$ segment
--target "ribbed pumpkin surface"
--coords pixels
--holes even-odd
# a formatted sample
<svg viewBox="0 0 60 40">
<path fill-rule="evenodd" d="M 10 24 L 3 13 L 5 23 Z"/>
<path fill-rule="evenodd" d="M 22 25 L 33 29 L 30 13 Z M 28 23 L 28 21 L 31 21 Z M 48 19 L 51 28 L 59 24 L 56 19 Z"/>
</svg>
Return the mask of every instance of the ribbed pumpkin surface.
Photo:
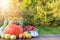
<svg viewBox="0 0 60 40">
<path fill-rule="evenodd" d="M 9 24 L 5 29 L 3 33 L 6 34 L 14 35 L 18 35 L 22 33 L 23 33 L 23 29 L 22 26 L 14 24 Z"/>
</svg>

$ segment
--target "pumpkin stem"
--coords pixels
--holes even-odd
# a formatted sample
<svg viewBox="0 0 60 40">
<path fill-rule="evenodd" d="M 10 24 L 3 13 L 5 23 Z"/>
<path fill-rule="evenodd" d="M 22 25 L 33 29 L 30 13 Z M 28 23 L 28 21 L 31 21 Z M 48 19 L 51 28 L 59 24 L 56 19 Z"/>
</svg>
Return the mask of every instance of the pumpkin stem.
<svg viewBox="0 0 60 40">
<path fill-rule="evenodd" d="M 16 23 L 16 25 L 21 25 L 18 23 Z"/>
</svg>

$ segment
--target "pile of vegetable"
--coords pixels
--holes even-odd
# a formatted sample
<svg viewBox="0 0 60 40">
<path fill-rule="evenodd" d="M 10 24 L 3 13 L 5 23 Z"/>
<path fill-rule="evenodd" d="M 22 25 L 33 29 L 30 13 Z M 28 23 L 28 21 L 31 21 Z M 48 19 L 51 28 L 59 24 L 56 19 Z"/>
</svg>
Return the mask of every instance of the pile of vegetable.
<svg viewBox="0 0 60 40">
<path fill-rule="evenodd" d="M 20 39 L 24 38 L 28 39 L 27 38 L 29 39 L 33 37 L 37 37 L 38 36 L 38 32 L 36 30 L 38 29 L 35 27 L 30 25 L 25 27 L 24 29 L 19 23 L 15 21 L 11 21 L 6 27 L 1 35 L 1 38 L 6 39 L 15 39 L 20 38 Z M 18 20 L 16 19 L 15 19 L 13 20 Z"/>
</svg>

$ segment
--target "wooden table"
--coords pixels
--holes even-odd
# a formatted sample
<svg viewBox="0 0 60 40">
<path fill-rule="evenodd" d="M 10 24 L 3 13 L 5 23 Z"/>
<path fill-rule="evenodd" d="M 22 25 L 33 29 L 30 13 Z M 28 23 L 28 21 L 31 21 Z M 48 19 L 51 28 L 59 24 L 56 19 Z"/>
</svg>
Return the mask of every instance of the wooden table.
<svg viewBox="0 0 60 40">
<path fill-rule="evenodd" d="M 26 40 L 60 40 L 60 35 L 52 35 L 54 36 L 50 35 L 42 35 L 36 38 L 28 39 L 23 39 Z M 0 40 L 7 40 L 5 39 L 1 39 L 0 37 Z M 22 39 L 15 39 L 18 40 L 24 40 Z"/>
</svg>

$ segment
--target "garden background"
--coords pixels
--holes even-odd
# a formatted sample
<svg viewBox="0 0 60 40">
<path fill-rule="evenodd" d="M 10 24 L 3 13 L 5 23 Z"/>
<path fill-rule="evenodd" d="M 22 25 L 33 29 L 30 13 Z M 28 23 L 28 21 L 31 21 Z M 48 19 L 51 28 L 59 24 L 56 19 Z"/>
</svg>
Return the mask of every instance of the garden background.
<svg viewBox="0 0 60 40">
<path fill-rule="evenodd" d="M 11 2 L 10 1 L 10 5 L 9 9 L 6 9 L 6 11 L 4 10 L 1 11 L 0 9 L 0 11 L 1 15 L 0 13 L 0 26 L 4 25 L 3 24 L 4 19 L 10 17 L 23 17 L 24 19 L 24 26 L 28 25 L 32 25 L 38 28 L 39 33 L 42 34 L 60 34 L 60 0 L 19 0 L 13 1 L 15 0 L 10 0 Z"/>
</svg>

